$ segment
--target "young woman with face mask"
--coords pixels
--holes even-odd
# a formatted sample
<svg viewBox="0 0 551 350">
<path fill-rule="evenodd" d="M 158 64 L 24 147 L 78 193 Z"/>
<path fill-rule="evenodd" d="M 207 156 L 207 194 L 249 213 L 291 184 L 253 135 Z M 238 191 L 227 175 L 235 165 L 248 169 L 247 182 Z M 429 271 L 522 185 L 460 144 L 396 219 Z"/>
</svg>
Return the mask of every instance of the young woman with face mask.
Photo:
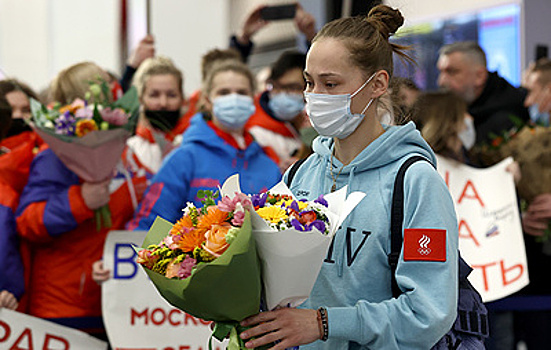
<svg viewBox="0 0 551 350">
<path fill-rule="evenodd" d="M 262 147 L 269 147 L 276 153 L 279 166 L 283 172 L 292 164 L 303 151 L 305 147 L 300 138 L 300 128 L 305 117 L 304 112 L 304 102 L 303 91 L 305 86 L 303 74 L 306 56 L 302 53 L 289 50 L 281 55 L 271 68 L 271 72 L 268 81 L 269 89 L 258 95 L 255 99 L 256 111 L 247 124 L 246 127 Z"/>
<path fill-rule="evenodd" d="M 435 156 L 412 122 L 402 126 L 390 126 L 381 123 L 377 111 L 380 97 L 386 93 L 393 66 L 392 53 L 403 54 L 400 48 L 387 40 L 404 23 L 401 13 L 381 4 L 371 10 L 367 17 L 344 18 L 328 23 L 316 36 L 308 54 L 304 73 L 307 85 L 305 93 L 306 111 L 313 125 L 321 136 L 315 139 L 313 146 L 314 153 L 298 168 L 290 186 L 291 191 L 310 200 L 347 185 L 347 192 L 362 191 L 367 195 L 345 220 L 335 236 L 309 298 L 299 309 L 286 308 L 261 313 L 242 322 L 242 326 L 253 327 L 241 333 L 248 349 L 279 340 L 271 349 L 280 350 L 299 345 L 301 349 L 429 349 L 450 329 L 456 317 L 458 278 L 458 234 L 453 202 L 441 177 L 427 161 L 416 162 L 405 172 L 402 232 L 404 243 L 395 274 L 398 286 L 403 294 L 393 299 L 389 264 L 392 190 L 397 171 L 406 160 L 415 155 L 421 156 L 434 163 Z M 418 252 L 427 241 L 431 251 Z"/>
<path fill-rule="evenodd" d="M 273 186 L 279 181 L 281 176 L 277 166 L 243 127 L 255 110 L 252 96 L 254 89 L 254 79 L 249 69 L 242 62 L 228 61 L 212 67 L 204 84 L 202 95 L 204 99 L 201 112 L 194 116 L 189 127 L 183 135 L 183 144 L 168 156 L 146 192 L 144 200 L 136 212 L 133 220 L 127 225 L 129 229 L 148 230 L 156 217 L 160 216 L 171 222 L 176 222 L 181 216 L 187 202 L 194 202 L 198 207 L 202 205 L 196 194 L 200 190 L 217 190 L 229 176 L 239 173 L 241 188 L 245 193 L 257 193 Z"/>
<path fill-rule="evenodd" d="M 137 88 L 141 104 L 142 112 L 135 135 L 127 141 L 128 147 L 139 163 L 148 170 L 150 176 L 154 175 L 159 169 L 163 159 L 181 140 L 180 136 L 185 128 L 182 117 L 182 108 L 184 101 L 182 72 L 177 68 L 169 58 L 160 56 L 147 59 L 141 64 L 133 78 L 133 85 Z"/>
</svg>

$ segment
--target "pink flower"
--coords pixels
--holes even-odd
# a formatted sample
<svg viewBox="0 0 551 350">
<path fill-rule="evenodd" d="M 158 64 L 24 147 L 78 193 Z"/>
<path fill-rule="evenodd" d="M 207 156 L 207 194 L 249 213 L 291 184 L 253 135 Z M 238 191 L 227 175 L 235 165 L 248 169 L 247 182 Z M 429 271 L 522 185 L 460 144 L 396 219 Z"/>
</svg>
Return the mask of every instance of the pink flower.
<svg viewBox="0 0 551 350">
<path fill-rule="evenodd" d="M 175 259 L 168 265 L 167 270 L 165 276 L 168 278 L 178 277 L 180 279 L 184 279 L 191 276 L 192 270 L 196 265 L 196 260 L 191 257 L 186 255 L 183 261 L 177 264 Z"/>
<path fill-rule="evenodd" d="M 239 227 L 241 227 L 243 224 L 245 216 L 245 212 L 243 211 L 238 211 L 236 212 L 235 212 L 232 220 L 231 221 L 232 225 Z"/>
<path fill-rule="evenodd" d="M 218 205 L 219 210 L 226 212 L 232 212 L 235 208 L 235 204 L 233 200 L 228 196 L 224 196 L 218 203 L 217 207 Z"/>
<path fill-rule="evenodd" d="M 236 192 L 235 196 L 231 199 L 227 196 L 223 197 L 218 203 L 218 208 L 223 211 L 228 212 L 232 212 L 236 210 L 237 204 L 241 204 L 241 206 L 248 209 L 252 209 L 252 202 L 250 198 L 245 194 Z"/>
<path fill-rule="evenodd" d="M 181 262 L 179 272 L 178 270 L 178 275 L 180 279 L 184 279 L 190 276 L 193 268 L 196 266 L 196 260 L 188 256 L 186 256 L 184 260 Z"/>
<path fill-rule="evenodd" d="M 92 119 L 93 117 L 93 110 L 89 107 L 84 107 L 83 105 L 83 107 L 77 110 L 76 109 L 75 116 L 77 118 L 88 119 Z"/>
<path fill-rule="evenodd" d="M 104 121 L 105 121 L 112 125 L 120 126 L 124 125 L 128 122 L 129 116 L 123 109 L 119 108 L 114 109 L 114 110 L 109 107 L 107 107 L 100 111 L 100 113 Z"/>
</svg>

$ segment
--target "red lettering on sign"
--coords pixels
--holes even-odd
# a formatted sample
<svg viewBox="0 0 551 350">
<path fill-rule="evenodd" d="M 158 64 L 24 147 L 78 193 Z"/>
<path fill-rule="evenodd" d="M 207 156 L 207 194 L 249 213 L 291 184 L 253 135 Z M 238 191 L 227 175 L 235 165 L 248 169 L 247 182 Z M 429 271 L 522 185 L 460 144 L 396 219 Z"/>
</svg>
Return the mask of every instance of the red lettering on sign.
<svg viewBox="0 0 551 350">
<path fill-rule="evenodd" d="M 487 268 L 497 264 L 494 262 L 483 265 L 472 265 L 472 268 L 475 269 L 481 269 L 482 271 L 482 275 L 484 287 L 484 290 L 487 291 L 489 290 L 488 279 Z"/>
<path fill-rule="evenodd" d="M 472 239 L 474 243 L 477 247 L 480 246 L 479 242 L 473 234 L 472 231 L 467 223 L 464 219 L 461 219 L 461 220 L 458 226 L 459 238 L 470 239 Z M 464 234 L 464 231 L 466 231 L 466 234 Z"/>
<path fill-rule="evenodd" d="M 10 348 L 9 350 L 33 350 L 33 344 L 31 331 L 29 328 L 25 328 L 25 329 Z M 28 345 L 24 347 L 19 347 L 19 345 L 24 341 L 22 340 L 26 339 Z"/>
<path fill-rule="evenodd" d="M 484 207 L 484 204 L 471 180 L 467 180 L 467 181 L 462 192 L 461 196 L 459 197 L 458 204 L 461 204 L 463 198 L 471 199 L 475 199 L 479 202 L 482 207 Z M 468 189 L 471 189 L 472 193 L 471 195 L 467 193 Z"/>
<path fill-rule="evenodd" d="M 159 308 L 153 310 L 150 317 L 153 324 L 158 326 L 159 325 L 163 324 L 166 320 L 166 315 L 163 309 Z M 157 318 L 157 320 L 155 315 L 160 315 L 160 319 L 158 316 Z"/>
<path fill-rule="evenodd" d="M 515 282 L 521 278 L 525 272 L 524 266 L 520 264 L 515 264 L 507 268 L 505 265 L 504 259 L 496 262 L 492 262 L 482 265 L 472 265 L 472 269 L 480 269 L 482 273 L 483 284 L 484 286 L 484 290 L 487 291 L 490 289 L 489 282 L 489 277 L 490 271 L 489 267 L 494 266 L 499 264 L 499 271 L 501 277 L 502 285 L 504 287 L 511 284 Z M 513 277 L 510 276 L 514 273 Z M 498 271 L 495 271 L 494 274 Z"/>
<path fill-rule="evenodd" d="M 60 350 L 59 345 L 55 346 L 49 347 L 51 339 L 52 340 L 54 340 L 57 344 L 61 343 L 65 346 L 63 350 L 69 350 L 70 346 L 68 341 L 65 339 L 61 337 L 46 333 L 43 348 L 42 350 Z"/>
<path fill-rule="evenodd" d="M 196 326 L 198 323 L 196 319 L 192 316 L 186 313 L 185 316 L 185 325 L 187 326 L 189 322 L 190 320 L 192 324 Z"/>
<path fill-rule="evenodd" d="M 181 313 L 180 311 L 176 309 L 172 309 L 169 313 L 168 315 L 168 319 L 169 323 L 173 326 L 176 326 L 181 325 L 182 321 L 179 320 L 175 321 L 172 318 L 173 315 L 175 314 L 180 315 Z"/>
<path fill-rule="evenodd" d="M 513 265 L 513 266 L 509 268 L 505 268 L 505 265 L 503 260 L 501 260 L 500 263 L 501 270 L 503 283 L 504 286 L 508 285 L 516 281 L 521 278 L 524 272 L 524 268 L 523 266 L 519 264 Z M 516 276 L 509 280 L 507 280 L 506 275 L 513 270 L 518 270 L 518 274 Z"/>
<path fill-rule="evenodd" d="M 3 342 L 5 342 L 9 337 L 11 333 L 11 329 L 9 325 L 3 321 L 1 319 L 0 322 L 0 327 L 2 327 L 4 332 L 4 335 L 0 339 L 0 343 Z"/>
<path fill-rule="evenodd" d="M 135 318 L 142 318 L 142 316 L 145 320 L 143 324 L 148 325 L 148 308 L 144 309 L 141 313 L 136 311 L 135 309 L 131 308 L 131 325 L 134 325 L 135 323 Z"/>
</svg>

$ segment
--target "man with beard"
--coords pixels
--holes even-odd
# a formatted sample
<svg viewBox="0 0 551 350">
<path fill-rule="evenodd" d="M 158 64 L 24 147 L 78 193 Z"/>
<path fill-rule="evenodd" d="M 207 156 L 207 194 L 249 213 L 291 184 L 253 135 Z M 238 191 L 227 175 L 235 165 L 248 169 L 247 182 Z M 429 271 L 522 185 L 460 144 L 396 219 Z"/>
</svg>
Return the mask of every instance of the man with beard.
<svg viewBox="0 0 551 350">
<path fill-rule="evenodd" d="M 527 93 L 514 87 L 496 72 L 489 72 L 486 67 L 487 63 L 485 53 L 476 42 L 458 42 L 444 46 L 440 50 L 440 55 L 437 63 L 437 67 L 440 73 L 438 80 L 438 85 L 443 88 L 451 90 L 462 98 L 468 105 L 468 112 L 473 116 L 476 130 L 476 145 L 488 143 L 496 136 L 508 131 L 515 127 L 515 118 L 526 122 L 529 118 L 528 112 L 523 104 Z"/>
</svg>

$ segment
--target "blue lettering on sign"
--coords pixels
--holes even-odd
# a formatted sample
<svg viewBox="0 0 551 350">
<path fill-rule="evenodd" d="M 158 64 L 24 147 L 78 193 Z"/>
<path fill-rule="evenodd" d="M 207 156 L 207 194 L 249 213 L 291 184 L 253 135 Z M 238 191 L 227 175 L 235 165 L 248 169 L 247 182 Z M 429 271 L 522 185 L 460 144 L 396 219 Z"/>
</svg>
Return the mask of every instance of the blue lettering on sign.
<svg viewBox="0 0 551 350">
<path fill-rule="evenodd" d="M 130 243 L 116 243 L 114 253 L 114 279 L 130 279 L 134 278 L 137 273 L 138 267 L 135 259 L 137 255 Z M 125 268 L 120 268 L 123 266 L 128 266 Z"/>
</svg>

